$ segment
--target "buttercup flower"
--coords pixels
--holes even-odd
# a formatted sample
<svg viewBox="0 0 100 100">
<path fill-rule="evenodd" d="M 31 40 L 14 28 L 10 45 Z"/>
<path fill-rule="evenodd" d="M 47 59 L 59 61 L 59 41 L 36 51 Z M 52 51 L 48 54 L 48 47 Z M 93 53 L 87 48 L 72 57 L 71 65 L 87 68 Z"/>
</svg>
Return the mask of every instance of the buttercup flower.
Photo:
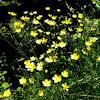
<svg viewBox="0 0 100 100">
<path fill-rule="evenodd" d="M 64 42 L 60 42 L 58 45 L 62 48 L 66 46 L 66 43 Z"/>
<path fill-rule="evenodd" d="M 27 14 L 28 14 L 28 11 L 26 11 L 22 13 Z"/>
<path fill-rule="evenodd" d="M 77 18 L 77 15 L 75 14 L 72 15 L 73 18 Z"/>
<path fill-rule="evenodd" d="M 89 37 L 91 43 L 92 42 L 97 42 L 95 41 L 99 39 L 96 37 Z"/>
<path fill-rule="evenodd" d="M 29 82 L 32 83 L 34 83 L 34 78 L 32 76 L 30 79 L 29 77 Z"/>
<path fill-rule="evenodd" d="M 37 25 L 38 24 L 40 24 L 40 22 L 36 19 L 34 17 L 33 22 L 33 23 Z"/>
<path fill-rule="evenodd" d="M 59 36 L 57 36 L 57 39 L 61 41 L 63 39 Z"/>
<path fill-rule="evenodd" d="M 78 16 L 78 18 L 83 18 L 83 14 L 79 13 Z"/>
<path fill-rule="evenodd" d="M 43 59 L 45 54 L 46 53 L 44 53 L 40 55 L 39 59 Z"/>
<path fill-rule="evenodd" d="M 58 17 L 56 16 L 53 16 L 51 17 L 53 21 L 54 20 Z"/>
<path fill-rule="evenodd" d="M 45 7 L 46 10 L 50 10 L 50 7 Z"/>
<path fill-rule="evenodd" d="M 22 77 L 23 78 L 19 79 L 20 84 L 26 84 L 27 80 L 26 78 Z"/>
<path fill-rule="evenodd" d="M 44 63 L 43 62 L 39 62 L 38 64 L 37 62 L 37 67 L 35 68 L 39 71 L 43 70 L 43 67 Z"/>
<path fill-rule="evenodd" d="M 8 89 L 9 90 L 5 90 L 3 95 L 6 97 L 10 96 L 11 95 L 11 91 Z"/>
<path fill-rule="evenodd" d="M 33 14 L 37 14 L 37 11 L 34 11 Z"/>
<path fill-rule="evenodd" d="M 37 31 L 31 31 L 30 35 L 35 37 L 36 36 L 38 35 Z"/>
<path fill-rule="evenodd" d="M 60 35 L 62 35 L 66 34 L 66 30 L 64 29 L 63 29 L 60 31 Z"/>
<path fill-rule="evenodd" d="M 100 56 L 96 59 L 99 61 L 100 61 Z"/>
<path fill-rule="evenodd" d="M 52 86 L 51 85 L 51 80 L 45 79 L 46 80 L 42 81 L 43 85 L 46 87 Z"/>
<path fill-rule="evenodd" d="M 80 27 L 78 28 L 76 28 L 78 32 L 82 32 L 84 30 Z"/>
<path fill-rule="evenodd" d="M 86 41 L 85 44 L 87 46 L 91 46 L 92 44 L 92 42 L 88 41 Z"/>
<path fill-rule="evenodd" d="M 67 78 L 69 74 L 65 69 L 62 73 L 61 71 L 61 74 L 62 76 Z"/>
<path fill-rule="evenodd" d="M 91 50 L 90 46 L 87 46 L 87 50 L 90 51 Z"/>
<path fill-rule="evenodd" d="M 63 89 L 66 90 L 70 87 L 66 84 L 68 83 L 63 83 L 65 84 L 62 84 Z"/>
<path fill-rule="evenodd" d="M 37 39 L 36 42 L 37 44 L 41 44 L 42 43 L 42 39 Z"/>
<path fill-rule="evenodd" d="M 52 81 L 53 79 L 55 84 L 56 83 L 61 82 L 62 78 L 61 80 L 61 75 L 59 75 L 55 74 L 53 78 L 52 76 Z"/>
<path fill-rule="evenodd" d="M 71 59 L 76 60 L 78 60 L 80 56 L 81 55 L 76 54 L 78 53 L 74 53 L 71 55 Z"/>
<path fill-rule="evenodd" d="M 57 12 L 60 12 L 61 10 L 62 9 L 57 9 Z"/>
<path fill-rule="evenodd" d="M 19 29 L 14 30 L 18 33 L 22 32 L 21 31 L 20 27 Z"/>
<path fill-rule="evenodd" d="M 39 96 L 43 96 L 43 90 L 39 90 L 38 93 Z"/>
<path fill-rule="evenodd" d="M 37 58 L 33 56 L 31 57 L 30 58 L 31 61 L 35 61 L 36 59 Z"/>
<path fill-rule="evenodd" d="M 45 69 L 45 73 L 49 72 L 47 71 L 49 70 Z"/>
<path fill-rule="evenodd" d="M 33 14 L 33 12 L 31 12 L 28 14 L 32 16 Z"/>
</svg>

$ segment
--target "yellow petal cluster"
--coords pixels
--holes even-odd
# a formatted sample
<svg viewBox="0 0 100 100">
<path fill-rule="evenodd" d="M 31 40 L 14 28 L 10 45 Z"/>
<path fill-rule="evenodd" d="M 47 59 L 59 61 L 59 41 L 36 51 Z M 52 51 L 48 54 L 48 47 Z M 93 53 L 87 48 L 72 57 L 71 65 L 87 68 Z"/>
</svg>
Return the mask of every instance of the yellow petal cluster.
<svg viewBox="0 0 100 100">
<path fill-rule="evenodd" d="M 51 86 L 51 80 L 45 79 L 43 82 L 42 80 L 43 86 L 47 87 Z"/>
<path fill-rule="evenodd" d="M 61 80 L 61 75 L 59 75 L 55 74 L 53 78 L 52 76 L 52 81 L 53 79 L 55 84 L 56 83 L 61 82 L 62 78 Z"/>
<path fill-rule="evenodd" d="M 27 79 L 23 77 L 20 79 L 19 80 L 20 84 L 24 85 L 25 83 L 26 85 Z"/>
<path fill-rule="evenodd" d="M 80 56 L 81 55 L 76 54 L 78 53 L 74 53 L 71 55 L 71 59 L 76 60 L 78 60 Z"/>
</svg>

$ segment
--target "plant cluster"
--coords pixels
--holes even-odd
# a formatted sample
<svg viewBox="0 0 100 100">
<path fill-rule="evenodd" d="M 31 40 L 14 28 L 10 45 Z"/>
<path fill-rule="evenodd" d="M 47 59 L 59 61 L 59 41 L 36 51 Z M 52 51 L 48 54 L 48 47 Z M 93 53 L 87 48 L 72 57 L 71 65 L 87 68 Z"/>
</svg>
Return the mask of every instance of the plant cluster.
<svg viewBox="0 0 100 100">
<path fill-rule="evenodd" d="M 16 46 L 13 46 L 18 52 L 21 56 L 20 58 L 16 59 L 16 63 L 21 66 L 16 66 L 19 73 L 18 77 L 20 86 L 15 90 L 14 90 L 7 88 L 0 92 L 0 98 L 4 98 L 7 97 L 11 99 L 9 100 L 18 99 L 29 100 L 46 99 L 50 96 L 50 100 L 53 100 L 53 98 L 56 98 L 57 100 L 62 99 L 60 100 L 66 99 L 66 95 L 74 93 L 82 94 L 86 93 L 87 94 L 92 94 L 95 90 L 96 88 L 97 92 L 96 91 L 94 95 L 100 95 L 98 91 L 99 89 L 99 83 L 96 81 L 99 81 L 99 79 L 100 51 L 100 47 L 99 45 L 100 41 L 99 34 L 100 36 L 99 26 L 99 22 L 98 20 L 94 20 L 92 21 L 82 13 L 74 12 L 73 14 L 69 14 L 69 16 L 61 16 L 55 15 L 55 13 L 51 14 L 50 11 L 50 7 L 45 7 L 47 14 L 45 17 L 43 15 L 39 15 L 37 11 L 25 11 L 23 16 L 21 16 L 20 19 L 16 19 L 17 13 L 13 12 L 8 12 L 9 16 L 10 14 L 12 18 L 10 21 L 9 26 L 11 28 L 6 28 L 4 25 L 1 29 L 2 33 L 5 29 L 9 34 L 2 34 L 4 37 L 9 35 L 14 42 Z M 62 9 L 56 9 L 55 12 L 60 13 Z M 88 91 L 89 89 L 87 88 L 92 88 L 92 91 Z M 15 70 L 16 68 L 12 69 Z"/>
</svg>

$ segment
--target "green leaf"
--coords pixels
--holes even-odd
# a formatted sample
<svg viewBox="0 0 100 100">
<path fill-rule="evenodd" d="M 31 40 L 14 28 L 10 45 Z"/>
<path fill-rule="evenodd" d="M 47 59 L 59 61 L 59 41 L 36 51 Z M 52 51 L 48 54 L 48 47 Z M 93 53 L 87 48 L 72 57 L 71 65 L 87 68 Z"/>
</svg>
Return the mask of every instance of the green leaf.
<svg viewBox="0 0 100 100">
<path fill-rule="evenodd" d="M 6 82 L 2 84 L 2 87 L 5 89 L 11 86 L 10 85 L 8 82 Z"/>
</svg>

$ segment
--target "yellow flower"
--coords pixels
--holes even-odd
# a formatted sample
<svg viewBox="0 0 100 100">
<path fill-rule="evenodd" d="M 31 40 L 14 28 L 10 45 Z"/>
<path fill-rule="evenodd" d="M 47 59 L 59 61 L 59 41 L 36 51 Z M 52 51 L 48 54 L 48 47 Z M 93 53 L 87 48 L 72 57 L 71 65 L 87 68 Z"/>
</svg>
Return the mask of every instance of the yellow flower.
<svg viewBox="0 0 100 100">
<path fill-rule="evenodd" d="M 78 28 L 76 28 L 78 32 L 82 32 L 84 30 L 80 27 Z"/>
<path fill-rule="evenodd" d="M 60 12 L 61 10 L 62 9 L 57 9 L 57 12 Z"/>
<path fill-rule="evenodd" d="M 52 76 L 52 81 L 53 79 L 55 84 L 56 83 L 61 82 L 62 78 L 61 80 L 61 75 L 59 75 L 55 74 L 53 78 Z"/>
<path fill-rule="evenodd" d="M 78 37 L 80 38 L 82 34 L 80 33 L 78 33 Z"/>
<path fill-rule="evenodd" d="M 82 51 L 83 54 L 87 54 L 87 52 L 83 50 Z"/>
<path fill-rule="evenodd" d="M 52 15 L 50 14 L 47 15 L 50 17 L 52 17 Z"/>
<path fill-rule="evenodd" d="M 43 96 L 43 90 L 39 90 L 38 93 L 39 96 Z"/>
<path fill-rule="evenodd" d="M 33 30 L 35 31 L 31 31 L 30 35 L 35 37 L 36 36 L 38 35 L 37 31 Z"/>
<path fill-rule="evenodd" d="M 91 46 L 92 44 L 92 42 L 88 41 L 86 41 L 85 44 L 87 46 Z"/>
<path fill-rule="evenodd" d="M 43 62 L 39 62 L 38 64 L 37 62 L 37 67 L 35 68 L 39 71 L 43 70 L 43 67 L 44 63 Z"/>
<path fill-rule="evenodd" d="M 45 79 L 46 80 L 42 81 L 43 85 L 46 87 L 52 86 L 51 85 L 51 80 Z"/>
<path fill-rule="evenodd" d="M 46 62 L 51 63 L 49 62 L 53 62 L 53 59 L 51 57 L 47 57 L 45 58 Z"/>
<path fill-rule="evenodd" d="M 80 24 L 82 22 L 79 18 L 78 21 Z"/>
<path fill-rule="evenodd" d="M 42 43 L 42 39 L 37 39 L 36 42 L 37 44 L 41 44 Z"/>
<path fill-rule="evenodd" d="M 61 41 L 63 39 L 59 36 L 57 36 L 57 39 Z"/>
<path fill-rule="evenodd" d="M 2 94 L 0 94 L 0 98 L 3 98 L 5 96 Z"/>
<path fill-rule="evenodd" d="M 66 43 L 64 42 L 60 42 L 58 45 L 62 48 L 66 46 Z"/>
<path fill-rule="evenodd" d="M 62 84 L 62 86 L 64 90 L 68 90 L 69 86 L 68 87 L 67 83 L 63 83 L 65 84 Z"/>
<path fill-rule="evenodd" d="M 33 12 L 31 12 L 28 14 L 32 16 L 33 14 Z"/>
<path fill-rule="evenodd" d="M 11 14 L 10 10 L 8 13 L 9 14 Z"/>
<path fill-rule="evenodd" d="M 31 17 L 23 16 L 22 15 L 21 20 L 28 21 L 30 18 Z"/>
<path fill-rule="evenodd" d="M 74 51 L 77 52 L 77 48 L 75 48 Z"/>
<path fill-rule="evenodd" d="M 35 61 L 36 59 L 37 58 L 33 56 L 31 57 L 30 58 L 31 61 Z"/>
<path fill-rule="evenodd" d="M 43 16 L 44 15 L 40 15 L 36 17 L 39 21 Z"/>
<path fill-rule="evenodd" d="M 73 18 L 77 18 L 77 15 L 75 14 L 72 15 Z"/>
<path fill-rule="evenodd" d="M 45 73 L 49 72 L 47 71 L 49 70 L 45 69 Z"/>
<path fill-rule="evenodd" d="M 44 38 L 43 37 L 41 42 L 43 43 L 47 43 L 47 39 Z"/>
<path fill-rule="evenodd" d="M 78 18 L 83 18 L 83 14 L 79 13 L 78 16 Z"/>
<path fill-rule="evenodd" d="M 37 11 L 34 11 L 33 14 L 37 14 Z"/>
<path fill-rule="evenodd" d="M 39 59 L 43 59 L 45 54 L 46 53 L 44 53 L 40 55 Z"/>
<path fill-rule="evenodd" d="M 93 31 L 96 29 L 93 27 L 91 27 L 90 30 Z"/>
<path fill-rule="evenodd" d="M 91 50 L 90 46 L 87 46 L 87 50 L 90 51 Z"/>
<path fill-rule="evenodd" d="M 95 37 L 89 37 L 91 43 L 92 42 L 97 42 L 95 41 L 99 39 Z"/>
<path fill-rule="evenodd" d="M 45 33 L 48 35 L 51 33 L 49 31 Z"/>
<path fill-rule="evenodd" d="M 64 29 L 63 29 L 60 31 L 60 35 L 62 35 L 66 34 L 66 30 Z"/>
<path fill-rule="evenodd" d="M 30 63 L 31 61 L 32 60 L 27 60 L 25 61 L 24 62 L 25 66 L 26 65 Z"/>
<path fill-rule="evenodd" d="M 100 61 L 100 55 L 97 60 Z"/>
<path fill-rule="evenodd" d="M 20 26 L 22 23 L 18 21 L 14 22 L 14 27 Z"/>
<path fill-rule="evenodd" d="M 26 84 L 27 80 L 26 78 L 22 77 L 23 78 L 19 79 L 20 84 Z"/>
<path fill-rule="evenodd" d="M 80 22 L 80 26 L 83 26 L 82 22 L 81 24 Z"/>
<path fill-rule="evenodd" d="M 54 20 L 58 17 L 56 16 L 53 16 L 51 17 L 53 21 Z"/>
<path fill-rule="evenodd" d="M 28 11 L 26 11 L 22 13 L 27 14 L 28 14 Z"/>
<path fill-rule="evenodd" d="M 40 22 L 34 18 L 33 21 L 33 23 L 37 25 L 38 24 L 40 24 Z"/>
<path fill-rule="evenodd" d="M 9 13 L 13 16 L 16 16 L 17 14 L 13 12 Z"/>
<path fill-rule="evenodd" d="M 55 62 L 56 62 L 58 57 L 56 56 L 48 56 Z"/>
<path fill-rule="evenodd" d="M 50 53 L 56 49 L 51 48 L 47 50 L 47 53 Z"/>
<path fill-rule="evenodd" d="M 18 61 L 22 61 L 26 58 L 24 58 L 23 57 L 18 60 Z"/>
<path fill-rule="evenodd" d="M 32 76 L 30 79 L 29 77 L 29 82 L 32 83 L 34 83 L 34 78 Z"/>
<path fill-rule="evenodd" d="M 63 24 L 68 24 L 66 25 L 71 24 L 72 24 L 71 19 L 72 18 L 69 18 L 60 22 Z"/>
<path fill-rule="evenodd" d="M 43 32 L 42 29 L 38 29 L 38 32 L 42 33 Z"/>
<path fill-rule="evenodd" d="M 65 69 L 62 73 L 61 71 L 61 74 L 62 76 L 67 78 L 69 74 Z"/>
<path fill-rule="evenodd" d="M 20 27 L 19 29 L 14 30 L 18 33 L 22 32 L 21 31 Z"/>
<path fill-rule="evenodd" d="M 10 96 L 11 95 L 11 91 L 8 89 L 9 90 L 5 90 L 3 95 L 6 97 Z"/>
<path fill-rule="evenodd" d="M 50 7 L 45 7 L 46 10 L 50 10 Z"/>
<path fill-rule="evenodd" d="M 24 63 L 25 65 L 25 69 L 26 67 L 28 71 L 33 72 L 36 67 L 33 62 L 29 62 L 29 60 Z"/>
<path fill-rule="evenodd" d="M 68 28 L 68 29 L 71 33 L 73 31 L 72 28 Z"/>
<path fill-rule="evenodd" d="M 56 22 L 51 20 L 49 24 L 50 25 L 55 25 L 56 23 Z"/>
<path fill-rule="evenodd" d="M 76 60 L 78 60 L 80 56 L 81 55 L 76 54 L 78 53 L 74 53 L 71 55 L 71 59 Z"/>
<path fill-rule="evenodd" d="M 23 28 L 25 26 L 25 22 L 24 24 L 21 24 L 20 27 Z"/>
</svg>

